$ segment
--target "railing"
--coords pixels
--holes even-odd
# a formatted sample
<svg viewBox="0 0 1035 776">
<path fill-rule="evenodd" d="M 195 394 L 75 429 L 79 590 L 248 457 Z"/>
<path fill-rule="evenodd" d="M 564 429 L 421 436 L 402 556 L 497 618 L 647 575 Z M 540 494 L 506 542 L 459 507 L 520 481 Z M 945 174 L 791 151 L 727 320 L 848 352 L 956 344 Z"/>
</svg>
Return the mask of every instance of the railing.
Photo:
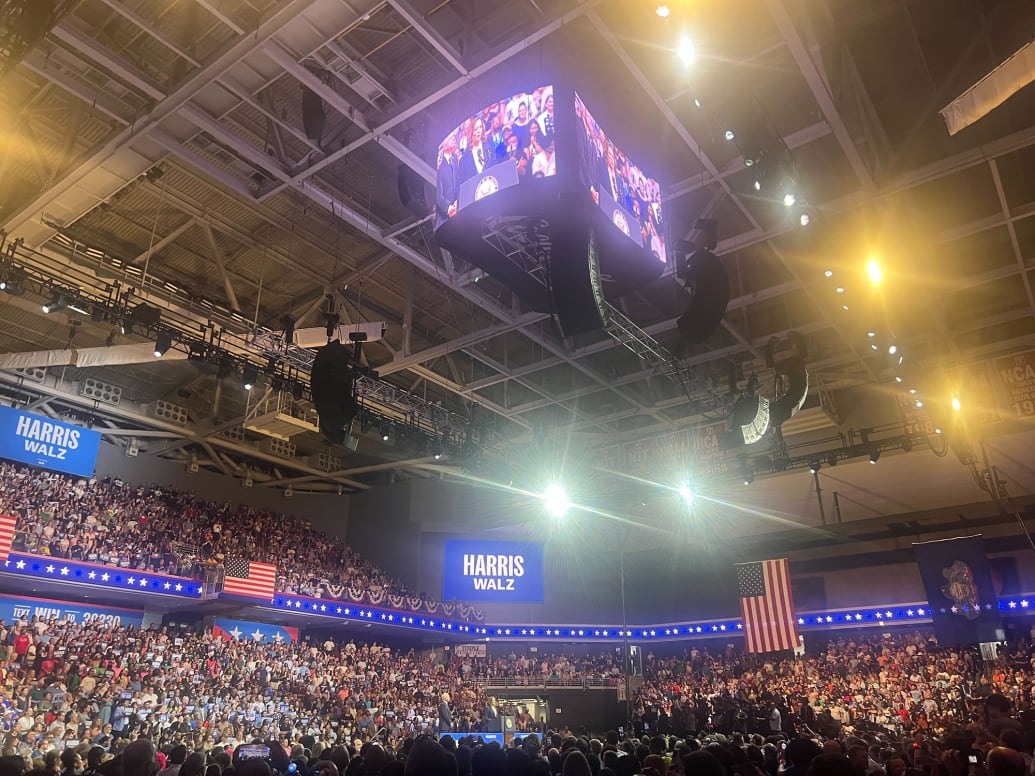
<svg viewBox="0 0 1035 776">
<path fill-rule="evenodd" d="M 482 689 L 505 690 L 514 690 L 560 688 L 570 688 L 590 690 L 614 689 L 624 682 L 624 678 L 620 676 L 606 677 L 597 676 L 565 679 L 537 677 L 471 677 L 467 681 Z"/>
</svg>

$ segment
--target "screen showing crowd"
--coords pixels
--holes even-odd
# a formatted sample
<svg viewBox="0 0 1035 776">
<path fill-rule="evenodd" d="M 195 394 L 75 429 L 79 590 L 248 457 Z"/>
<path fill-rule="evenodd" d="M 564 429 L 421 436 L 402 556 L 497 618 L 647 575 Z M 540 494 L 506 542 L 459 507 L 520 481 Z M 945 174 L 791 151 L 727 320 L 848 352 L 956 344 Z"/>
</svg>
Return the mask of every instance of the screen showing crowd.
<svg viewBox="0 0 1035 776">
<path fill-rule="evenodd" d="M 575 106 L 578 126 L 576 130 L 580 157 L 580 173 L 596 204 L 603 210 L 618 229 L 662 261 L 666 261 L 665 233 L 660 184 L 654 179 L 649 177 L 624 154 L 607 136 L 587 109 L 580 97 L 575 94 Z"/>
<path fill-rule="evenodd" d="M 519 93 L 492 103 L 468 118 L 446 136 L 439 147 L 437 156 L 436 215 L 439 223 L 453 216 L 465 206 L 505 188 L 534 179 L 556 175 L 555 148 L 555 121 L 553 87 L 547 84 L 529 93 Z"/>
</svg>

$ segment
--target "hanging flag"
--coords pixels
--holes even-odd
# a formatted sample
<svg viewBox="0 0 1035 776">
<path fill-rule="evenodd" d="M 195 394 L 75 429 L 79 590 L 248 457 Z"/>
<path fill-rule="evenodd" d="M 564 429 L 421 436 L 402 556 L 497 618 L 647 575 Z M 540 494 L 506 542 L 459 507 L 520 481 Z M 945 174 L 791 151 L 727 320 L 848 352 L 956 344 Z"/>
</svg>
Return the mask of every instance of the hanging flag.
<svg viewBox="0 0 1035 776">
<path fill-rule="evenodd" d="M 947 647 L 1003 640 L 997 594 L 992 583 L 983 538 L 980 535 L 919 543 L 913 545 L 928 601 L 938 643 Z"/>
<path fill-rule="evenodd" d="M 8 561 L 16 528 L 17 518 L 13 516 L 4 515 L 0 515 L 0 562 L 6 562 Z"/>
<path fill-rule="evenodd" d="M 799 644 L 797 621 L 793 600 L 787 558 L 736 564 L 745 639 L 746 652 L 761 653 L 797 648 Z"/>
<path fill-rule="evenodd" d="M 225 578 L 223 591 L 228 594 L 271 600 L 273 598 L 276 579 L 276 566 L 271 564 L 252 562 L 236 557 L 226 559 L 225 568 Z"/>
</svg>

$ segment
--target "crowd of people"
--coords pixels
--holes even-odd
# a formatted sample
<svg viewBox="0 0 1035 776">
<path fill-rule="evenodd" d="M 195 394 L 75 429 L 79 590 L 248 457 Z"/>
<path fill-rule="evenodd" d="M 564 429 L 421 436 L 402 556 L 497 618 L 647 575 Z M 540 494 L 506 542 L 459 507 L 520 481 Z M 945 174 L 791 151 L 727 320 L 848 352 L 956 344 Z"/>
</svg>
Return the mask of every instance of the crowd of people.
<svg viewBox="0 0 1035 776">
<path fill-rule="evenodd" d="M 465 181 L 477 176 L 498 164 L 510 161 L 516 169 L 517 182 L 553 176 L 556 172 L 555 144 L 555 106 L 552 86 L 542 86 L 530 93 L 520 93 L 491 104 L 468 118 L 442 141 L 437 154 L 436 208 L 438 224 L 451 217 L 459 210 L 460 185 Z M 495 192 L 487 189 L 483 194 Z M 480 198 L 477 192 L 472 198 Z"/>
<path fill-rule="evenodd" d="M 33 766 L 46 773 L 158 773 L 125 768 L 148 746 L 146 759 L 187 776 L 211 766 L 252 773 L 236 753 L 259 753 L 283 773 L 312 773 L 317 762 L 334 761 L 338 772 L 386 774 L 391 766 L 410 773 L 411 757 L 446 731 L 474 735 L 493 726 L 500 704 L 487 695 L 485 679 L 516 668 L 517 675 L 545 673 L 621 675 L 609 654 L 582 656 L 517 652 L 482 658 L 331 639 L 267 643 L 171 628 L 139 629 L 36 619 L 0 624 L 0 776 Z M 473 773 L 471 758 L 486 757 L 481 773 L 510 775 L 510 757 L 518 757 L 518 773 L 558 773 L 568 776 L 699 774 L 703 776 L 774 776 L 799 770 L 815 776 L 904 776 L 911 767 L 914 775 L 965 776 L 967 768 L 953 772 L 947 751 L 994 760 L 993 745 L 1018 753 L 1031 751 L 1030 728 L 1011 713 L 1032 709 L 1033 652 L 1029 642 L 1006 648 L 990 666 L 968 651 L 940 649 L 929 636 L 919 633 L 898 637 L 837 639 L 804 658 L 774 659 L 743 654 L 730 646 L 714 654 L 696 645 L 674 658 L 646 654 L 630 725 L 590 739 L 591 731 L 549 730 L 549 720 L 515 708 L 522 756 L 489 747 L 457 749 L 451 738 L 435 757 L 454 760 L 443 773 Z M 762 714 L 759 730 L 730 707 Z M 808 760 L 820 756 L 823 769 L 810 768 Z M 718 764 L 696 755 L 708 751 Z"/>
<path fill-rule="evenodd" d="M 253 507 L 208 501 L 185 492 L 154 486 L 132 486 L 116 478 L 87 479 L 43 471 L 0 461 L 0 513 L 17 517 L 13 550 L 127 568 L 204 579 L 208 569 L 233 557 L 277 566 L 276 591 L 318 597 L 342 598 L 355 590 L 378 600 L 388 595 L 406 598 L 411 608 L 429 603 L 427 595 L 412 592 L 355 552 L 340 539 L 314 529 L 306 520 Z"/>
</svg>

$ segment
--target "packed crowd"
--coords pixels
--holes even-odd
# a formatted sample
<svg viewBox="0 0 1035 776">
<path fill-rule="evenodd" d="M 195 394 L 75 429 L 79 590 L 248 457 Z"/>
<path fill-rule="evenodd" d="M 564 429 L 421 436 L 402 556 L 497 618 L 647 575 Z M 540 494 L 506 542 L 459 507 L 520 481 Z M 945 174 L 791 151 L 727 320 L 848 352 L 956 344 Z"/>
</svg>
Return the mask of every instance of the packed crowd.
<svg viewBox="0 0 1035 776">
<path fill-rule="evenodd" d="M 377 597 L 385 595 L 406 596 L 415 601 L 427 600 L 393 580 L 338 539 L 316 530 L 305 520 L 252 507 L 207 501 L 190 494 L 157 486 L 135 487 L 115 478 L 83 479 L 0 462 L 0 512 L 18 517 L 13 550 L 203 579 L 207 568 L 233 556 L 277 565 L 277 591 L 319 597 L 342 598 L 351 589 Z"/>
<path fill-rule="evenodd" d="M 462 734 L 485 729 L 497 706 L 477 680 L 515 663 L 525 672 L 609 670 L 608 659 L 519 653 L 484 659 L 430 652 L 402 652 L 374 644 L 314 640 L 296 643 L 263 643 L 169 629 L 141 630 L 35 619 L 0 625 L 0 776 L 31 763 L 51 773 L 111 772 L 153 774 L 159 769 L 126 770 L 137 755 L 157 764 L 152 741 L 163 764 L 187 776 L 213 765 L 248 775 L 253 767 L 232 757 L 252 743 L 283 773 L 331 772 L 316 761 L 335 760 L 337 771 L 354 774 L 439 772 L 410 767 L 418 746 L 427 748 L 445 728 Z M 942 650 L 918 634 L 900 638 L 838 640 L 803 660 L 768 660 L 727 649 L 715 655 L 695 646 L 677 659 L 646 655 L 632 726 L 597 740 L 551 731 L 523 709 L 516 710 L 525 736 L 524 755 L 475 753 L 445 742 L 452 751 L 427 749 L 448 774 L 476 773 L 474 758 L 485 758 L 480 773 L 510 775 L 509 757 L 519 757 L 519 772 L 580 776 L 696 774 L 703 776 L 770 776 L 808 768 L 807 761 L 824 753 L 823 770 L 807 770 L 814 776 L 906 776 L 907 767 L 941 776 L 965 776 L 967 769 L 943 772 L 947 751 L 969 750 L 993 761 L 992 744 L 1030 752 L 1022 722 L 1010 716 L 1011 709 L 1031 709 L 1032 648 L 1026 643 L 1004 651 L 991 667 L 965 652 Z M 764 737 L 729 726 L 723 710 L 728 702 L 767 709 Z M 817 719 L 836 707 L 840 725 L 829 730 Z M 703 746 L 719 766 L 694 754 Z M 790 741 L 782 751 L 772 741 Z M 822 751 L 811 739 L 827 741 Z"/>
</svg>

